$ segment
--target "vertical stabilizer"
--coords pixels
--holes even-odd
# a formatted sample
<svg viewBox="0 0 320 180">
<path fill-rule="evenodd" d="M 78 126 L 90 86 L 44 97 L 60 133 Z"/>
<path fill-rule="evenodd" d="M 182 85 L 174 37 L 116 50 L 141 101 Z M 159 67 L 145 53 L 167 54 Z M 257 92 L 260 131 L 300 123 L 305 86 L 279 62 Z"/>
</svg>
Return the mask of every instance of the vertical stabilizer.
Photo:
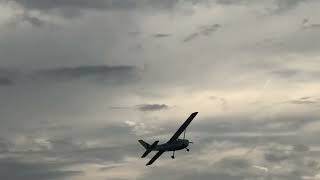
<svg viewBox="0 0 320 180">
<path fill-rule="evenodd" d="M 150 146 L 151 145 L 146 142 L 142 140 L 138 140 L 141 145 L 146 149 L 148 149 Z"/>
</svg>

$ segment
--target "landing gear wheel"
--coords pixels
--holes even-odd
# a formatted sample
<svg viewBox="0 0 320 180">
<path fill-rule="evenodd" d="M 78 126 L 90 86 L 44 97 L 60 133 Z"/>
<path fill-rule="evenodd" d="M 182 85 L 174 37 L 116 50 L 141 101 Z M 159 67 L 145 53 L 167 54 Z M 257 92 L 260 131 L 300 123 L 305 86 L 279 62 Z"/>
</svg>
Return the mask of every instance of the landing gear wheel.
<svg viewBox="0 0 320 180">
<path fill-rule="evenodd" d="M 191 150 L 187 149 L 185 149 L 189 152 Z"/>
<path fill-rule="evenodd" d="M 173 159 L 176 157 L 172 156 L 170 157 Z"/>
</svg>

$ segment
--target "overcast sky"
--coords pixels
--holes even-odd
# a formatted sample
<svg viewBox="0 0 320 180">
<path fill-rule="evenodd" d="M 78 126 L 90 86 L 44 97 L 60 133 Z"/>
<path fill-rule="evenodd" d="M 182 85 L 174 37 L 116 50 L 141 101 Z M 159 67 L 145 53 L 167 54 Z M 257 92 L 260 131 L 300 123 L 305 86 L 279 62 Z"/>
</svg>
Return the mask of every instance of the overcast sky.
<svg viewBox="0 0 320 180">
<path fill-rule="evenodd" d="M 165 179 L 178 180 L 212 180 L 320 180 L 320 157 L 320 83 L 320 2 L 316 0 L 93 0 L 0 0 L 0 179 L 21 180 L 59 180 L 64 179 L 89 180 L 161 180 Z M 188 129 L 187 138 L 193 141 L 190 152 L 178 151 L 173 161 L 170 153 L 165 153 L 151 166 L 145 167 L 148 159 L 140 159 L 144 149 L 136 140 L 143 139 L 150 143 L 157 140 L 164 143 L 191 113 L 200 112 Z"/>
</svg>

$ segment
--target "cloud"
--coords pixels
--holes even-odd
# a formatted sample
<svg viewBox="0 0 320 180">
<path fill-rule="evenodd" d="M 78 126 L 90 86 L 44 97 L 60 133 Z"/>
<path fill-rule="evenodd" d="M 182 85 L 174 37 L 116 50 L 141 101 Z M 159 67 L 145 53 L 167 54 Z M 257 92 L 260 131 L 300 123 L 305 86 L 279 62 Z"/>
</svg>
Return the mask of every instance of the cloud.
<svg viewBox="0 0 320 180">
<path fill-rule="evenodd" d="M 261 166 L 253 165 L 255 166 L 251 166 L 257 169 L 261 170 L 265 172 L 268 172 L 270 170 L 266 167 Z"/>
<path fill-rule="evenodd" d="M 0 78 L 0 85 L 12 85 L 15 81 L 17 84 L 22 83 L 49 83 L 47 84 L 54 83 L 63 82 L 67 83 L 75 81 L 80 81 L 95 82 L 101 84 L 122 84 L 131 83 L 137 81 L 139 76 L 139 70 L 134 66 L 115 66 L 97 65 L 95 66 L 87 66 L 69 67 L 51 68 L 53 69 L 36 70 L 29 72 L 20 73 L 19 71 L 10 70 L 10 75 L 7 73 L 3 73 L 3 74 L 11 77 L 4 77 Z"/>
<path fill-rule="evenodd" d="M 71 67 L 66 67 L 44 70 L 38 71 L 32 74 L 32 79 L 36 79 L 52 81 L 52 82 L 57 81 L 61 81 L 84 80 L 86 79 L 109 83 L 124 83 L 136 80 L 137 76 L 137 69 L 132 66 L 107 66 L 101 65 L 103 66 L 83 66 L 75 67 L 69 68 Z"/>
<path fill-rule="evenodd" d="M 94 0 L 90 1 L 58 0 L 14 0 L 10 7 L 1 5 L 0 26 L 6 26 L 6 15 L 16 23 L 17 27 L 1 28 L 0 33 L 1 60 L 0 67 L 0 112 L 1 116 L 0 145 L 1 157 L 22 165 L 37 178 L 41 177 L 33 168 L 53 179 L 172 179 L 273 179 L 290 180 L 302 177 L 315 177 L 319 167 L 318 137 L 319 105 L 318 58 L 317 31 L 302 27 L 317 23 L 310 20 L 299 21 L 306 17 L 317 19 L 320 4 L 316 1 L 296 1 L 264 0 L 260 1 L 244 0 L 174 1 L 162 0 Z M 182 122 L 187 114 L 195 109 L 201 113 L 188 129 L 187 137 L 196 143 L 190 146 L 191 152 L 178 151 L 176 160 L 171 160 L 169 153 L 164 154 L 154 166 L 145 171 L 145 160 L 139 159 L 144 149 L 138 144 L 137 139 L 144 139 L 148 142 L 167 140 Z M 265 82 L 272 78 L 272 85 L 267 87 Z M 7 161 L 3 166 L 12 167 Z M 26 177 L 32 176 L 22 170 Z M 257 42 L 263 43 L 257 49 Z M 189 44 L 180 43 L 185 39 Z M 36 163 L 44 167 L 34 167 Z M 173 110 L 172 103 L 178 107 Z M 55 24 L 54 28 L 47 23 Z"/>
<path fill-rule="evenodd" d="M 54 174 L 55 171 L 59 175 L 61 169 L 61 175 L 68 175 L 69 170 L 74 166 L 80 165 L 85 163 L 88 164 L 104 164 L 121 163 L 126 162 L 126 157 L 132 157 L 136 155 L 140 152 L 139 146 L 136 142 L 136 139 L 133 135 L 129 136 L 130 133 L 128 129 L 124 132 L 109 133 L 113 135 L 118 134 L 120 135 L 117 137 L 126 136 L 129 143 L 124 143 L 120 140 L 117 145 L 111 145 L 102 141 L 98 144 L 92 144 L 89 140 L 78 138 L 74 138 L 66 136 L 58 138 L 44 139 L 29 137 L 25 137 L 23 141 L 3 140 L 0 145 L 2 156 L 0 159 L 0 172 L 4 171 L 5 167 L 11 164 L 11 162 L 15 164 L 21 164 L 30 168 L 25 168 L 25 171 L 20 171 L 20 174 L 16 173 L 17 175 L 26 174 L 31 176 L 37 177 L 36 172 L 38 165 L 46 169 L 39 169 L 37 172 L 46 174 L 46 172 Z M 83 138 L 83 133 L 79 135 Z M 0 177 L 2 177 L 3 173 L 0 173 Z M 73 168 L 78 172 L 77 168 Z M 15 159 L 10 158 L 15 156 Z M 62 169 L 69 169 L 67 171 Z M 106 132 L 109 129 L 105 129 Z M 105 136 L 108 137 L 108 133 Z"/>
<path fill-rule="evenodd" d="M 195 33 L 193 33 L 187 36 L 183 41 L 183 42 L 187 42 L 192 40 L 198 37 L 199 35 L 198 31 L 197 33 L 196 31 Z"/>
<path fill-rule="evenodd" d="M 222 27 L 220 24 L 212 24 L 214 25 L 205 26 L 201 27 L 200 33 L 205 36 L 207 36 L 211 35 L 211 33 L 215 32 Z"/>
<path fill-rule="evenodd" d="M 277 7 L 271 12 L 278 13 L 282 13 L 292 9 L 296 7 L 300 4 L 305 2 L 309 2 L 313 0 L 275 0 L 271 2 Z M 232 5 L 246 5 L 253 4 L 255 3 L 249 0 L 216 0 L 213 2 L 219 3 L 217 4 Z M 259 1 L 262 2 L 268 2 L 266 1 Z"/>
<path fill-rule="evenodd" d="M 320 24 L 311 24 L 303 27 L 305 28 L 303 29 L 319 29 L 320 28 Z"/>
<path fill-rule="evenodd" d="M 153 37 L 156 38 L 165 38 L 171 36 L 171 34 L 165 33 L 156 33 L 158 34 L 154 34 Z"/>
<path fill-rule="evenodd" d="M 279 78 L 286 80 L 303 81 L 306 79 L 312 80 L 317 76 L 320 74 L 320 72 L 316 70 L 307 69 L 299 68 L 282 68 L 284 69 L 275 70 L 271 71 L 270 74 Z"/>
<path fill-rule="evenodd" d="M 294 145 L 293 150 L 299 152 L 307 152 L 311 149 L 307 146 L 302 144 L 297 144 L 299 145 Z"/>
<path fill-rule="evenodd" d="M 84 173 L 80 171 L 64 170 L 59 170 L 59 166 L 55 164 L 47 163 L 41 163 L 25 162 L 13 159 L 0 159 L 0 178 L 3 179 L 18 180 L 23 179 L 28 180 L 59 179 L 63 179 L 70 178 L 74 176 L 78 176 L 83 174 Z"/>
<path fill-rule="evenodd" d="M 276 0 L 275 3 L 276 3 L 278 7 L 277 12 L 281 12 L 289 10 L 295 7 L 301 3 L 309 1 L 307 0 Z"/>
<path fill-rule="evenodd" d="M 305 30 L 315 29 L 319 29 L 320 28 L 320 24 L 314 23 L 310 23 L 310 20 L 306 18 L 304 20 L 303 18 L 302 24 L 302 28 Z"/>
<path fill-rule="evenodd" d="M 218 173 L 198 173 L 186 175 L 185 176 L 178 179 L 179 180 L 190 180 L 195 179 L 208 180 L 215 179 L 232 180 L 236 180 L 246 178 L 242 175 L 234 175 L 226 173 L 220 173 L 216 172 Z"/>
<path fill-rule="evenodd" d="M 211 24 L 213 25 L 208 25 L 200 27 L 198 31 L 193 33 L 192 33 L 186 37 L 183 41 L 184 42 L 188 42 L 197 38 L 200 36 L 209 36 L 214 32 L 218 31 L 222 26 L 223 25 L 217 24 Z"/>
<path fill-rule="evenodd" d="M 285 69 L 281 70 L 276 70 L 271 73 L 281 77 L 286 78 L 294 77 L 298 75 L 299 75 L 300 71 L 295 69 Z"/>
<path fill-rule="evenodd" d="M 0 77 L 0 86 L 9 86 L 14 84 L 12 80 L 6 77 Z"/>
<path fill-rule="evenodd" d="M 289 103 L 294 104 L 306 104 L 304 105 L 309 104 L 316 104 L 320 102 L 309 100 L 291 100 L 293 101 L 289 101 Z"/>
<path fill-rule="evenodd" d="M 153 169 L 145 173 L 141 179 L 145 180 L 149 179 L 160 180 L 164 173 L 168 178 L 175 180 L 192 180 L 196 179 L 207 180 L 215 179 L 232 180 L 236 180 L 245 178 L 246 176 L 242 174 L 224 172 L 224 171 L 220 172 L 219 171 L 218 173 L 216 169 L 214 169 L 215 167 L 210 166 L 207 168 L 212 168 L 211 171 L 206 168 L 204 169 L 203 167 L 199 168 L 200 169 L 196 171 L 192 171 L 192 169 L 189 169 L 187 164 L 184 168 L 182 163 L 181 166 L 177 166 L 175 167 L 169 164 L 166 165 L 169 167 L 162 166 L 161 168 L 157 169 Z M 178 168 L 179 169 L 174 169 L 174 168 Z"/>
<path fill-rule="evenodd" d="M 320 103 L 318 99 L 317 98 L 307 97 L 301 97 L 302 98 L 286 101 L 284 103 L 292 104 L 301 105 L 316 105 Z"/>
<path fill-rule="evenodd" d="M 16 70 L 11 70 L 4 68 L 0 68 L 0 86 L 10 86 L 15 84 L 15 79 L 19 77 L 21 75 L 20 72 L 14 71 Z"/>
<path fill-rule="evenodd" d="M 275 163 L 287 160 L 289 159 L 289 155 L 282 152 L 269 152 L 271 153 L 266 153 L 265 156 L 265 160 L 269 161 L 270 162 Z"/>
<path fill-rule="evenodd" d="M 190 0 L 181 1 L 159 0 L 147 0 L 143 1 L 137 0 L 124 0 L 120 1 L 114 0 L 93 0 L 89 2 L 84 0 L 72 1 L 74 0 L 68 0 L 64 1 L 60 0 L 57 1 L 51 0 L 2 0 L 0 2 L 10 2 L 16 4 L 24 9 L 28 11 L 32 11 L 36 10 L 48 14 L 59 15 L 65 17 L 76 17 L 82 14 L 87 11 L 103 11 L 107 10 L 109 11 L 118 10 L 125 11 L 150 9 L 159 11 L 163 10 L 167 11 L 170 10 L 174 10 L 175 7 L 185 7 L 185 5 L 193 6 L 198 5 L 210 6 L 215 5 L 222 5 L 226 6 L 233 5 L 246 5 L 264 3 L 269 1 L 253 2 L 249 0 L 202 0 L 198 1 Z M 276 0 L 271 2 L 277 7 L 272 12 L 278 13 L 285 12 L 296 7 L 301 3 L 310 1 L 312 0 Z"/>
<path fill-rule="evenodd" d="M 247 168 L 250 166 L 250 162 L 247 161 L 247 160 L 240 158 L 229 157 L 222 159 L 221 162 L 217 163 L 220 165 L 217 165 L 221 168 L 238 169 L 238 168 L 242 169 Z"/>
<path fill-rule="evenodd" d="M 225 110 L 227 109 L 228 105 L 228 103 L 226 99 L 222 97 L 211 96 L 208 98 L 214 101 L 218 101 L 220 104 L 222 109 Z"/>
<path fill-rule="evenodd" d="M 169 106 L 165 104 L 140 104 L 142 105 L 137 105 L 138 110 L 145 112 L 152 111 L 156 111 L 165 110 L 169 109 Z"/>
<path fill-rule="evenodd" d="M 33 26 L 33 27 L 37 27 L 39 28 L 49 24 L 49 22 L 38 17 L 30 14 L 31 13 L 25 12 L 24 13 L 18 14 L 14 16 L 10 19 L 8 21 L 6 24 L 7 25 L 10 27 L 13 26 L 23 25 L 27 24 Z"/>
<path fill-rule="evenodd" d="M 37 10 L 43 13 L 48 13 L 62 15 L 65 17 L 73 17 L 78 16 L 84 12 L 90 10 L 95 10 L 95 11 L 99 10 L 103 11 L 104 10 L 123 10 L 130 11 L 130 10 L 150 8 L 155 9 L 170 9 L 176 5 L 176 2 L 168 0 L 161 0 L 163 1 L 155 0 L 149 0 L 145 1 L 135 0 L 120 0 L 122 1 L 114 0 L 93 0 L 89 1 L 83 0 L 79 0 L 75 1 L 71 0 L 65 0 L 67 1 L 60 0 L 56 1 L 52 0 L 2 0 L 2 2 L 13 2 L 17 4 L 27 10 Z"/>
</svg>

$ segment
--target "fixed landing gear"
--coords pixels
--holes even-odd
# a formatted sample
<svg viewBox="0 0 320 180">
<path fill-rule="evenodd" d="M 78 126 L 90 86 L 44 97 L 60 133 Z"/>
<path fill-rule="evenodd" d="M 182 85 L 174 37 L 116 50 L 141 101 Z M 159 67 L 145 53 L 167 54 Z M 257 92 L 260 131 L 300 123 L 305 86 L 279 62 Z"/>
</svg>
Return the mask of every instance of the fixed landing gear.
<svg viewBox="0 0 320 180">
<path fill-rule="evenodd" d="M 173 151 L 173 155 L 171 157 L 173 160 L 175 158 L 174 153 L 175 155 L 175 151 Z"/>
<path fill-rule="evenodd" d="M 185 148 L 189 153 L 190 149 L 186 148 Z"/>
</svg>

